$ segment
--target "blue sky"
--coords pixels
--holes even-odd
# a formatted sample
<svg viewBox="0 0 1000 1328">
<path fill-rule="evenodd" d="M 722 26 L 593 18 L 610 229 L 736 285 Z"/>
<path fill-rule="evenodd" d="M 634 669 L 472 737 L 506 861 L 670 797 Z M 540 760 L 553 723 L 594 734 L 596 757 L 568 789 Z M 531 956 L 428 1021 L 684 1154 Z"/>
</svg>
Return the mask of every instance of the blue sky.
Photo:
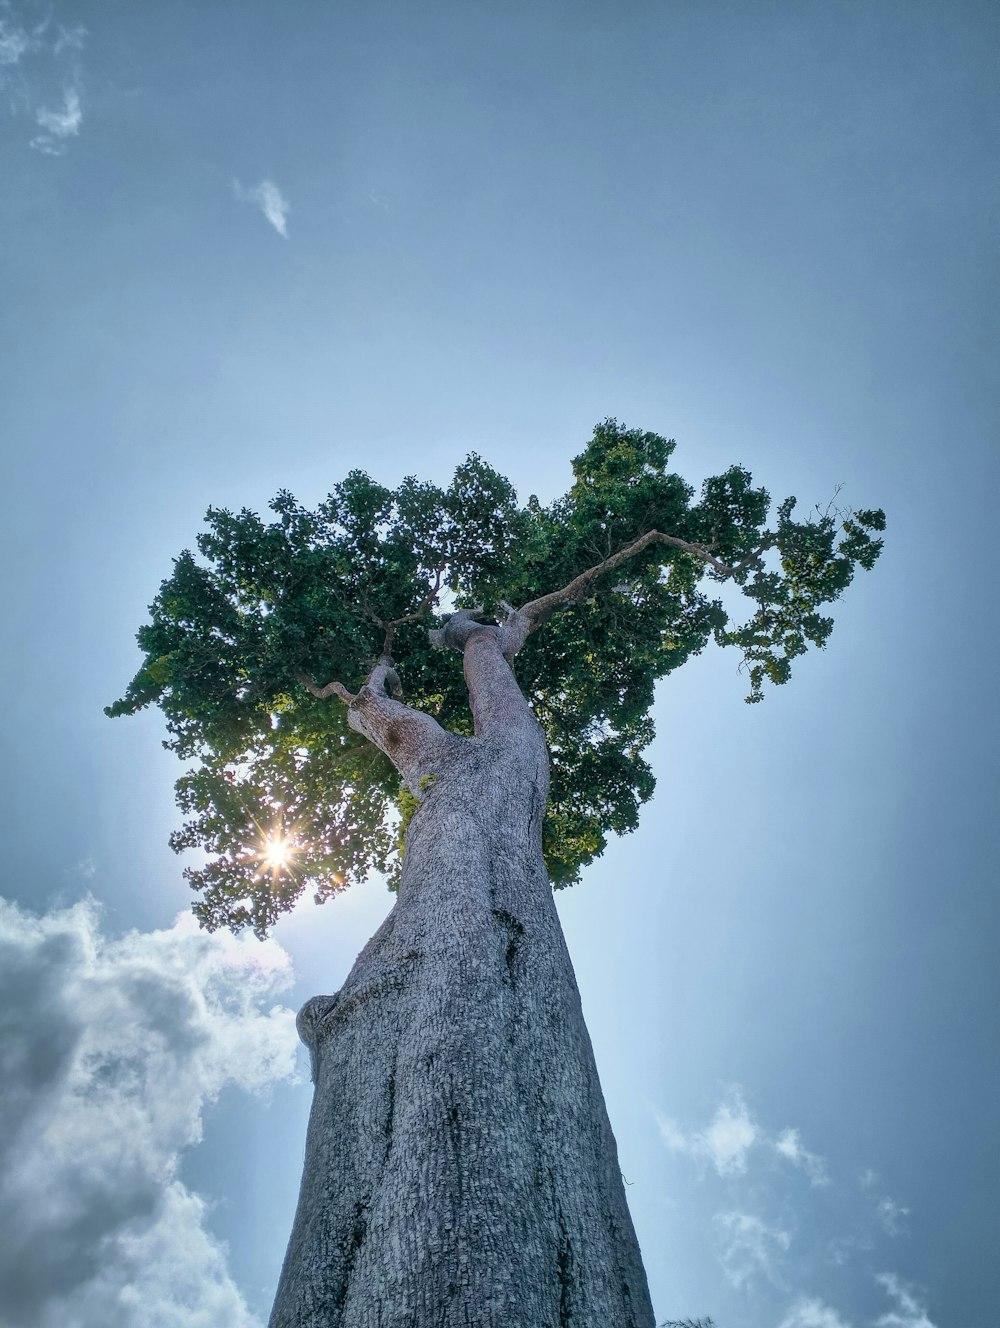
<svg viewBox="0 0 1000 1328">
<path fill-rule="evenodd" d="M 207 505 L 262 507 L 279 486 L 312 503 L 356 465 L 392 484 L 408 472 L 442 481 L 471 448 L 544 500 L 567 488 L 570 461 L 605 415 L 677 438 L 676 467 L 693 482 L 738 460 L 777 496 L 885 507 L 890 522 L 883 562 L 848 591 L 828 651 L 800 662 L 791 684 L 750 709 L 733 658 L 708 652 L 663 684 L 656 703 L 658 791 L 636 835 L 618 842 L 560 899 L 659 1318 L 710 1313 L 721 1328 L 976 1328 L 996 1320 L 998 1166 L 996 624 L 998 11 L 984 2 L 545 3 L 33 4 L 0 0 L 0 422 L 3 462 L 6 901 L 0 920 L 4 1138 L 2 1328 L 252 1325 L 265 1321 L 294 1206 L 310 1087 L 286 1011 L 338 983 L 391 901 L 380 881 L 280 923 L 272 943 L 206 938 L 177 916 L 188 904 L 180 863 L 167 849 L 176 769 L 155 716 L 111 723 L 100 713 L 136 668 L 133 634 L 173 555 L 192 543 Z"/>
</svg>

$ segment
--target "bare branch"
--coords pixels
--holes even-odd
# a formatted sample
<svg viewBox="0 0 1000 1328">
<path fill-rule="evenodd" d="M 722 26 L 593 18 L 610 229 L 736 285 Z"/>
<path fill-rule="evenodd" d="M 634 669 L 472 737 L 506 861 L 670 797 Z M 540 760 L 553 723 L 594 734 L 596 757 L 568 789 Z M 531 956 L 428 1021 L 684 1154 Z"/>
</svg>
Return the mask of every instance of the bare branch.
<svg viewBox="0 0 1000 1328">
<path fill-rule="evenodd" d="M 709 545 L 691 542 L 657 531 L 650 531 L 583 572 L 561 589 L 539 597 L 522 606 L 519 611 L 529 622 L 529 632 L 542 625 L 556 610 L 586 598 L 594 582 L 654 544 L 664 544 L 690 554 L 711 566 L 720 576 L 732 577 L 758 561 L 763 553 L 775 542 L 771 536 L 738 563 L 730 566 L 714 556 Z"/>
</svg>

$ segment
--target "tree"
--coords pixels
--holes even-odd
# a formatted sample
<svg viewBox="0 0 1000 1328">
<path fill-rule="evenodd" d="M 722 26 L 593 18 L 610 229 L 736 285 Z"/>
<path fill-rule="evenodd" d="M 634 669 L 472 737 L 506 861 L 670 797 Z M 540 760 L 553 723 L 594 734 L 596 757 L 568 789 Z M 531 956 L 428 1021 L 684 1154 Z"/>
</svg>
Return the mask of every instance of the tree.
<svg viewBox="0 0 1000 1328">
<path fill-rule="evenodd" d="M 398 899 L 336 995 L 313 998 L 299 1014 L 299 1029 L 311 1052 L 315 1090 L 299 1206 L 271 1320 L 272 1328 L 441 1328 L 446 1325 L 652 1326 L 653 1314 L 577 989 L 552 897 L 604 849 L 608 832 L 629 832 L 655 784 L 642 753 L 654 734 L 649 714 L 655 682 L 714 641 L 740 650 L 755 702 L 767 681 L 785 683 L 793 658 L 828 639 L 833 621 L 819 612 L 879 556 L 883 513 L 822 511 L 795 522 L 793 498 L 780 503 L 769 527 L 770 497 L 737 465 L 694 490 L 666 468 L 674 442 L 606 420 L 573 465 L 574 485 L 561 500 L 520 505 L 509 482 L 472 454 L 446 490 L 408 478 L 393 492 L 355 470 L 311 513 L 282 491 L 271 504 L 275 520 L 210 508 L 196 556 L 182 552 L 138 635 L 145 662 L 111 715 L 158 703 L 167 718 L 169 747 L 194 764 L 176 786 L 186 821 L 171 841 L 176 849 L 202 848 L 208 861 L 187 871 L 203 926 L 265 931 L 309 887 L 318 903 L 374 870 L 387 872 Z M 737 625 L 707 586 L 732 584 L 748 603 L 748 618 Z"/>
</svg>

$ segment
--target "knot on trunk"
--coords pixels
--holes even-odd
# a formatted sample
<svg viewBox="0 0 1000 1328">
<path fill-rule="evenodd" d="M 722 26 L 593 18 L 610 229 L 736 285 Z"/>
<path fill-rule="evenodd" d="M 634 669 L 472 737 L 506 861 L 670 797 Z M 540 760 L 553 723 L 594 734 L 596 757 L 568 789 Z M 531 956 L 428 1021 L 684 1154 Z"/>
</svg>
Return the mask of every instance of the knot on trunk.
<svg viewBox="0 0 1000 1328">
<path fill-rule="evenodd" d="M 320 995 L 309 999 L 300 1010 L 296 1019 L 296 1028 L 301 1041 L 313 1052 L 320 1035 L 320 1025 L 336 1006 L 338 1000 L 338 996 Z"/>
<path fill-rule="evenodd" d="M 307 1001 L 300 1010 L 296 1018 L 296 1029 L 301 1040 L 309 1050 L 310 1057 L 311 1079 L 315 1085 L 318 1078 L 318 1055 L 322 1023 L 337 1005 L 339 996 L 322 995 L 314 997 Z"/>
</svg>

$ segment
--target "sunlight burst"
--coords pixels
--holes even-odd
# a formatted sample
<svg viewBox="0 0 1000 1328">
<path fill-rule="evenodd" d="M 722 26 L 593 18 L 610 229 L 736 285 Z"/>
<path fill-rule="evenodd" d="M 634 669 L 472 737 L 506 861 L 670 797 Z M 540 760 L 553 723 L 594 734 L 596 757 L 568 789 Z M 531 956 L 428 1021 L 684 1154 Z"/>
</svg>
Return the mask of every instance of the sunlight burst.
<svg viewBox="0 0 1000 1328">
<path fill-rule="evenodd" d="M 265 864 L 273 869 L 279 869 L 288 865 L 293 853 L 293 846 L 290 840 L 280 836 L 268 838 L 265 845 L 264 858 Z"/>
</svg>

